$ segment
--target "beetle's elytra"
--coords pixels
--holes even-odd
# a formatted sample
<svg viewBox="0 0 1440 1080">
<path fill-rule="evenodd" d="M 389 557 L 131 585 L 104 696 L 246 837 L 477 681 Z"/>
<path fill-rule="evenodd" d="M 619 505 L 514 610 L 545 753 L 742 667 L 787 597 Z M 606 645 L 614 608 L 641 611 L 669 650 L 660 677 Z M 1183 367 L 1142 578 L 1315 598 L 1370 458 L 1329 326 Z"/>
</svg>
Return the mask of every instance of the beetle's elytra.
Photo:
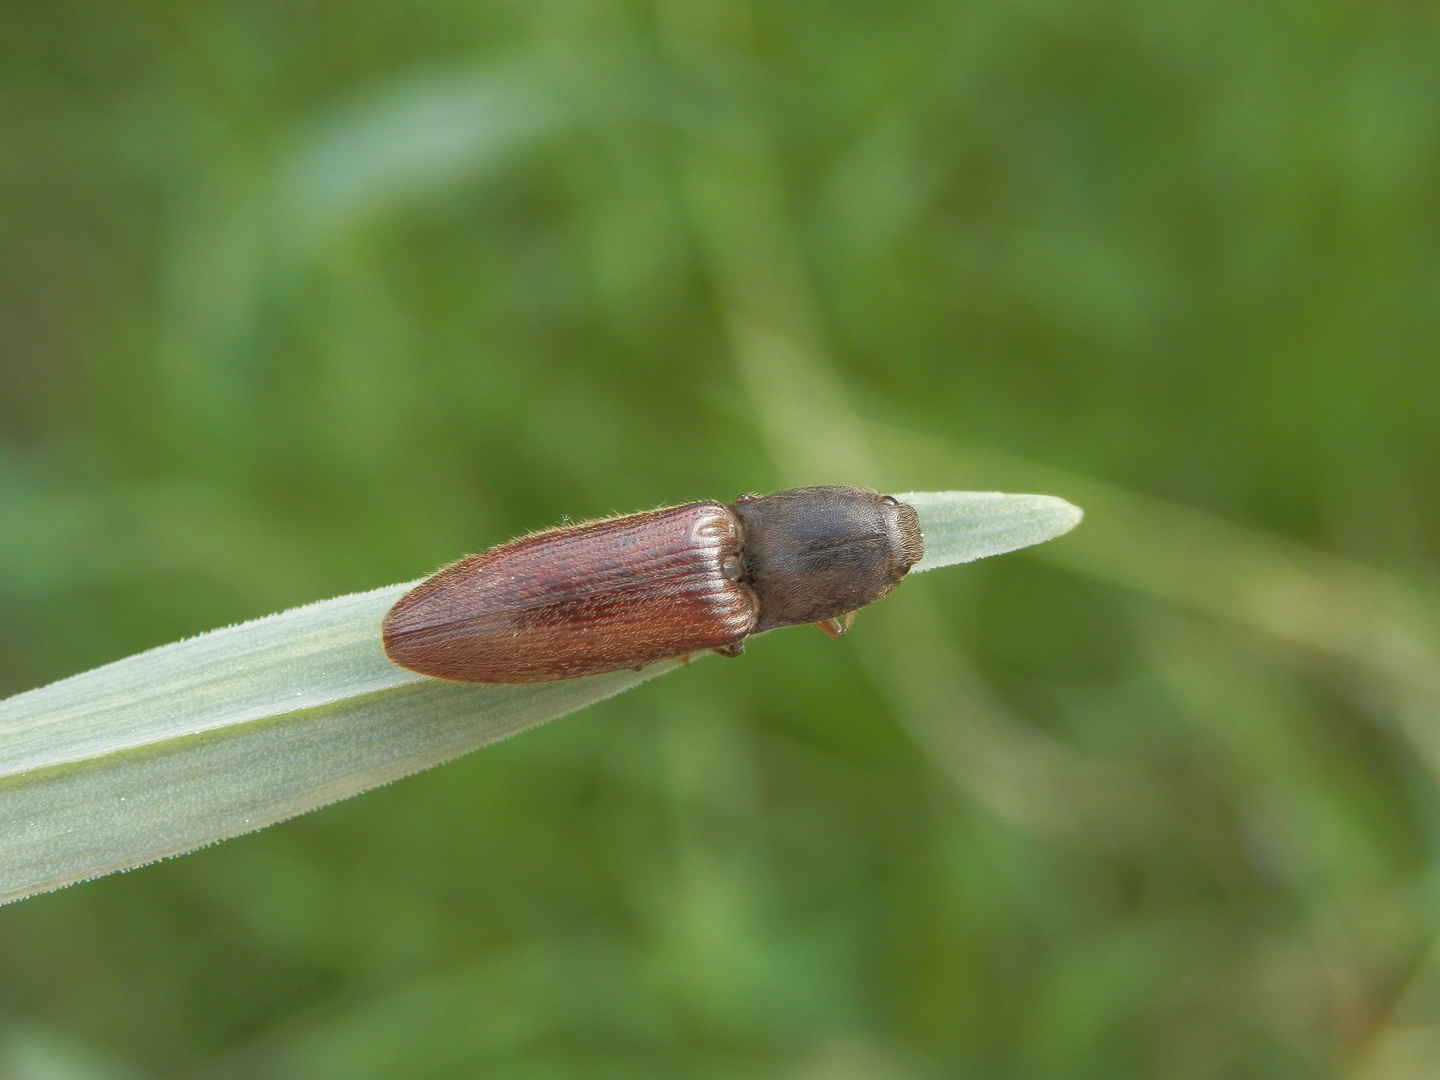
<svg viewBox="0 0 1440 1080">
<path fill-rule="evenodd" d="M 466 682 L 521 683 L 557 680 L 631 668 L 711 649 L 734 657 L 749 634 L 787 625 L 815 622 L 833 636 L 844 633 L 855 610 L 889 593 L 924 553 L 915 510 L 873 490 L 842 486 L 797 488 L 762 497 L 744 495 L 731 506 L 709 501 L 556 528 L 512 541 L 444 568 L 398 600 L 383 621 L 384 650 L 394 663 L 430 676 Z"/>
</svg>

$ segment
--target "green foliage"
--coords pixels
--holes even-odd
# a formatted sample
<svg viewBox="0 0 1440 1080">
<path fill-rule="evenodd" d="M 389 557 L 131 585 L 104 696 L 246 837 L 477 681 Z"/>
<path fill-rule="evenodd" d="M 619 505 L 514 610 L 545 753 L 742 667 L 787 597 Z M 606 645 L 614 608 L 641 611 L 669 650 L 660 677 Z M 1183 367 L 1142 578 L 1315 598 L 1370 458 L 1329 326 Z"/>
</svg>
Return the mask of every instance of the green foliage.
<svg viewBox="0 0 1440 1080">
<path fill-rule="evenodd" d="M 0 1063 L 18 1076 L 532 1077 L 1425 1077 L 1440 1054 L 1437 515 L 1437 217 L 1440 25 L 1426 5 L 1086 2 L 752 4 L 722 0 L 107 5 L 81 2 L 0 5 L 0 696 L 168 641 L 319 598 L 412 578 L 458 555 L 559 520 L 807 482 L 1051 491 L 1086 507 L 1085 527 L 1036 551 L 924 576 L 862 616 L 840 644 L 802 630 L 765 635 L 737 663 L 704 663 L 479 754 L 213 850 L 0 909 Z"/>
<path fill-rule="evenodd" d="M 144 864 L 255 830 L 403 777 L 630 689 L 681 665 L 681 657 L 584 678 L 513 685 L 461 684 L 425 677 L 389 660 L 380 631 L 386 611 L 416 584 L 409 582 L 319 602 L 156 648 L 0 702 L 0 904 Z M 992 493 L 903 493 L 918 515 L 926 550 L 911 574 L 1015 550 L 1067 533 L 1082 519 L 1079 509 L 1057 497 Z"/>
</svg>

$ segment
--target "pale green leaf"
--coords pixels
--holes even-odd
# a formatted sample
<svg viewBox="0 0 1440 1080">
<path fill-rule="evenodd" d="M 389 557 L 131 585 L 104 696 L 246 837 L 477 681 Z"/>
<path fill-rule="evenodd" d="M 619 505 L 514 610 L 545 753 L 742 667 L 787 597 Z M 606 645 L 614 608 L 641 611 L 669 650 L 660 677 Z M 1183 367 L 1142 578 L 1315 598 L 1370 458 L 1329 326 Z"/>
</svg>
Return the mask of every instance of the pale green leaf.
<svg viewBox="0 0 1440 1080">
<path fill-rule="evenodd" d="M 1008 494 L 993 492 L 915 492 L 896 494 L 896 499 L 913 507 L 920 518 L 926 553 L 911 572 L 921 572 L 959 563 L 968 562 L 1037 544 L 1069 532 L 1082 520 L 1083 511 L 1066 501 L 1053 496 Z"/>
<path fill-rule="evenodd" d="M 380 621 L 389 607 L 413 582 L 327 600 L 148 651 L 0 702 L 0 903 L 159 859 L 268 825 L 420 770 L 618 693 L 679 665 L 675 661 L 582 679 L 514 686 L 459 684 L 422 677 L 390 663 L 380 645 Z M 1080 512 L 1059 499 L 950 491 L 904 495 L 920 515 L 928 550 L 917 570 L 966 561 L 1048 539 L 1074 526 Z"/>
</svg>

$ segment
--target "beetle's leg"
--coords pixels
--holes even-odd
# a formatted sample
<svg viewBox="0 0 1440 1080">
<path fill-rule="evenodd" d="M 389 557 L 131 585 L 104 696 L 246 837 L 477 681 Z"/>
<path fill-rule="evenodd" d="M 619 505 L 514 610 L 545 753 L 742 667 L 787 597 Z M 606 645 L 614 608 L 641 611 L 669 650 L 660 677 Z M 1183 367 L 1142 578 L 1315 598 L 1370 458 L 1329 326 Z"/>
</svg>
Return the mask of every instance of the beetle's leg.
<svg viewBox="0 0 1440 1080">
<path fill-rule="evenodd" d="M 737 657 L 743 654 L 744 650 L 744 645 L 743 640 L 715 648 L 711 650 L 718 655 L 729 657 Z"/>
<path fill-rule="evenodd" d="M 853 622 L 854 612 L 849 612 L 839 618 L 833 618 L 820 621 L 814 624 L 832 638 L 839 638 L 847 633 Z"/>
</svg>

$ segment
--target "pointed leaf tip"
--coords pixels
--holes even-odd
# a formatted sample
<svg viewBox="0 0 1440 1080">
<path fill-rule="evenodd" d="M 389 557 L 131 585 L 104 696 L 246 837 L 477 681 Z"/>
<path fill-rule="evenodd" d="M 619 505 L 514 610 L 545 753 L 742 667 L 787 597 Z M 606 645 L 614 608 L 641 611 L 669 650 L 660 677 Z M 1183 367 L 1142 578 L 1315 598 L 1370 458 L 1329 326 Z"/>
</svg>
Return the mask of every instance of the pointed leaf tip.
<svg viewBox="0 0 1440 1080">
<path fill-rule="evenodd" d="M 1083 510 L 1063 499 L 1047 495 L 952 491 L 948 492 L 914 492 L 895 495 L 898 500 L 916 509 L 925 543 L 925 557 L 911 569 L 915 573 L 1004 553 L 1046 541 L 1071 531 L 1083 518 Z"/>
</svg>

